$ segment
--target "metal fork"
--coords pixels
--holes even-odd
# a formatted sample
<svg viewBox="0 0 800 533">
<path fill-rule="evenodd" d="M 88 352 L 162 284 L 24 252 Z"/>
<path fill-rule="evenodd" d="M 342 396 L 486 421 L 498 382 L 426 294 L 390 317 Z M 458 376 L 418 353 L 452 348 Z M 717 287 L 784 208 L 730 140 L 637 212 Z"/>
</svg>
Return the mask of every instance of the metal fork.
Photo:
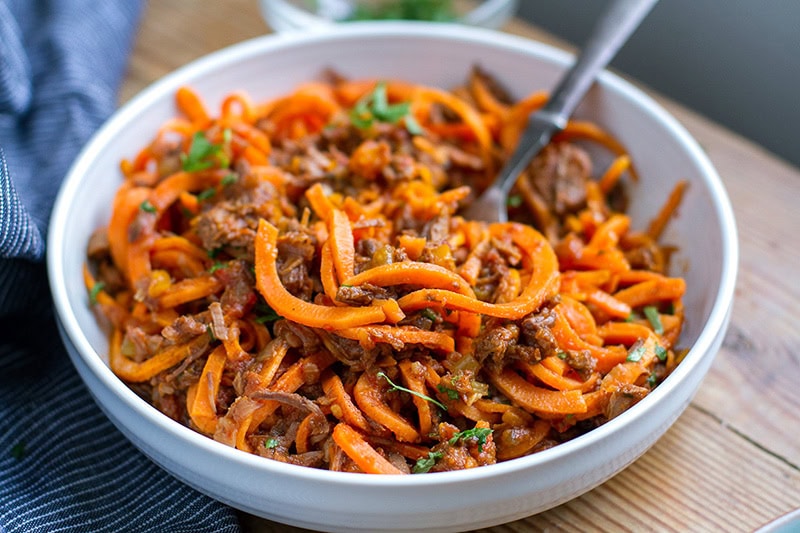
<svg viewBox="0 0 800 533">
<path fill-rule="evenodd" d="M 595 80 L 598 73 L 606 66 L 652 8 L 658 0 L 614 0 L 596 24 L 592 34 L 583 50 L 552 93 L 546 105 L 529 117 L 528 123 L 520 138 L 518 145 L 501 170 L 492 185 L 461 213 L 465 218 L 493 222 L 507 222 L 507 196 L 519 175 L 536 155 L 549 143 L 553 135 L 565 127 L 569 118 Z"/>
</svg>

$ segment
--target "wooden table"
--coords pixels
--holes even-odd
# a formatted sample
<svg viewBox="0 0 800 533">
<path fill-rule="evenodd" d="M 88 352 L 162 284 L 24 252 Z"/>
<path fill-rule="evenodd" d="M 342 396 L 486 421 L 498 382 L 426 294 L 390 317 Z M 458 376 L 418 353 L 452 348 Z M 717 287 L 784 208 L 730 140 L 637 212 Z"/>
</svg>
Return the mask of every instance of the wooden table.
<svg viewBox="0 0 800 533">
<path fill-rule="evenodd" d="M 654 95 L 700 141 L 722 177 L 732 201 L 740 233 L 741 261 L 733 316 L 725 342 L 697 396 L 679 420 L 653 448 L 631 466 L 606 483 L 575 500 L 535 516 L 488 530 L 494 532 L 553 530 L 581 531 L 751 531 L 800 505 L 800 372 L 800 207 L 800 171 L 743 138 L 674 103 Z M 191 60 L 221 47 L 269 32 L 258 10 L 257 0 L 227 0 L 223 2 L 188 0 L 157 0 L 148 4 L 120 98 L 124 101 L 156 79 Z M 242 514 L 242 526 L 249 532 L 302 531 Z M 552 43 L 554 38 L 521 22 L 513 22 L 505 30 Z"/>
</svg>

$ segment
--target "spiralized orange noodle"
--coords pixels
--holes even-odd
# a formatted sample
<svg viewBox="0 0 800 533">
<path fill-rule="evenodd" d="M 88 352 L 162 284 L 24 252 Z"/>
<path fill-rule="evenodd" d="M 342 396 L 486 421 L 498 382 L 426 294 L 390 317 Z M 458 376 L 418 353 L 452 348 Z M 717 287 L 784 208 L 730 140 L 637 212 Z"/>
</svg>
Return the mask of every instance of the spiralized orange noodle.
<svg viewBox="0 0 800 533">
<path fill-rule="evenodd" d="M 125 178 L 115 197 L 109 226 L 96 231 L 89 244 L 85 281 L 93 305 L 110 330 L 110 368 L 134 390 L 168 416 L 222 443 L 274 460 L 339 471 L 402 474 L 473 468 L 535 453 L 580 435 L 624 412 L 654 389 L 679 363 L 682 352 L 676 349 L 683 321 L 684 280 L 666 275 L 671 248 L 657 243 L 686 186 L 682 181 L 646 230 L 635 230 L 625 212 L 625 181 L 636 177 L 630 158 L 618 141 L 594 123 L 572 122 L 522 173 L 509 199 L 509 224 L 466 220 L 458 214 L 488 184 L 517 140 L 526 116 L 547 101 L 541 91 L 514 102 L 490 75 L 475 67 L 464 85 L 451 91 L 392 80 L 349 80 L 330 73 L 277 99 L 259 103 L 241 92 L 231 93 L 214 113 L 190 87 L 176 91 L 176 117 L 165 122 L 148 145 L 120 166 Z M 610 164 L 597 165 L 584 148 L 587 142 L 610 154 Z"/>
</svg>

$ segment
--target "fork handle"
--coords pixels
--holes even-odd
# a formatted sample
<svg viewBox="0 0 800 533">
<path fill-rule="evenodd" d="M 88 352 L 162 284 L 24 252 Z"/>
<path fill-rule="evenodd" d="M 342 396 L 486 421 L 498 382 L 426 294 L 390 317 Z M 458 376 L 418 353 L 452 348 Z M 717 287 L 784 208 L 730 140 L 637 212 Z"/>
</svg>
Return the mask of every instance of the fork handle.
<svg viewBox="0 0 800 533">
<path fill-rule="evenodd" d="M 527 128 L 523 131 L 516 149 L 509 158 L 504 169 L 509 172 L 501 172 L 502 180 L 492 185 L 507 193 L 529 161 L 549 142 L 552 135 L 562 130 L 598 74 L 610 61 L 658 0 L 614 0 L 595 26 L 593 32 L 575 62 L 556 87 L 544 107 L 529 118 Z"/>
</svg>

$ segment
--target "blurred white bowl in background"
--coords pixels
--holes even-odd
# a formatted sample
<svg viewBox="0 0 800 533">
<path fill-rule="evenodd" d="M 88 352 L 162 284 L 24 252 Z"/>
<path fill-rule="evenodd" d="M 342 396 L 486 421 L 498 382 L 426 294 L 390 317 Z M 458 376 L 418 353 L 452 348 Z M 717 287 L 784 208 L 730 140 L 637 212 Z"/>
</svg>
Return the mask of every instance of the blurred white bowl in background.
<svg viewBox="0 0 800 533">
<path fill-rule="evenodd" d="M 397 3 L 398 0 L 369 0 L 365 1 L 351 0 L 260 0 L 261 11 L 270 28 L 278 32 L 324 28 L 334 23 L 345 22 L 356 13 L 359 4 L 369 6 L 392 3 Z M 452 3 L 456 18 L 451 21 L 468 25 L 495 29 L 501 27 L 515 14 L 519 0 L 457 0 Z"/>
</svg>

